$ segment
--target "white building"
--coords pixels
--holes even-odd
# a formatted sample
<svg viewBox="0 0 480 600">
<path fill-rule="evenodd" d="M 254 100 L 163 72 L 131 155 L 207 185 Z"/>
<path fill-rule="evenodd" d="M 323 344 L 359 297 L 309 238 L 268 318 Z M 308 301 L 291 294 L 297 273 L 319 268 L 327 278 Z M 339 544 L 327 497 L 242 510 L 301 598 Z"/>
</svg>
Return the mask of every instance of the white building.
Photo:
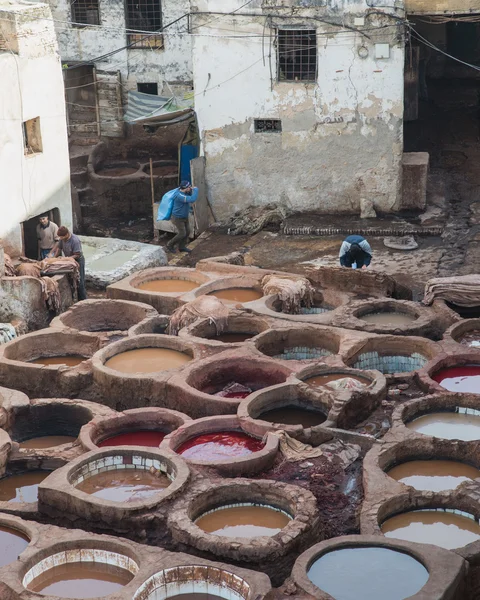
<svg viewBox="0 0 480 600">
<path fill-rule="evenodd" d="M 25 252 L 35 258 L 37 243 L 35 229 L 39 215 L 48 211 L 56 223 L 72 227 L 72 211 L 70 187 L 70 174 L 62 71 L 55 33 L 48 5 L 25 2 L 0 4 L 0 110 L 2 117 L 0 125 L 0 242 L 8 253 L 14 256 Z"/>
<path fill-rule="evenodd" d="M 124 134 L 122 120 L 128 90 L 170 96 L 172 90 L 179 92 L 190 91 L 192 86 L 191 43 L 188 31 L 190 5 L 188 0 L 51 0 L 50 4 L 57 32 L 61 57 L 66 67 L 65 74 L 70 132 L 122 138 Z"/>
<path fill-rule="evenodd" d="M 400 208 L 403 145 L 404 29 L 400 11 L 390 8 L 373 9 L 365 0 L 254 0 L 245 7 L 245 0 L 192 0 L 192 24 L 195 29 L 193 56 L 195 104 L 206 162 L 207 192 L 217 214 L 222 218 L 245 206 L 280 202 L 294 209 L 306 211 L 359 213 L 360 199 L 365 198 L 373 201 L 376 208 L 388 212 Z"/>
</svg>

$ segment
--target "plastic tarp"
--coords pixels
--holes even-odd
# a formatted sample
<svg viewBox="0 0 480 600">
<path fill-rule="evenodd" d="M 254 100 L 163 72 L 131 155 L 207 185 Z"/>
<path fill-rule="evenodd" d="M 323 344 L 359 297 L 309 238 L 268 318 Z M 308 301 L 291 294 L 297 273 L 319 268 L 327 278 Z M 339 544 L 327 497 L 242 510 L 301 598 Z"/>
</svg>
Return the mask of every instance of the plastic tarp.
<svg viewBox="0 0 480 600">
<path fill-rule="evenodd" d="M 155 125 L 158 124 L 166 125 L 181 122 L 194 116 L 194 109 L 193 93 L 185 94 L 182 98 L 176 97 L 165 97 L 137 92 L 131 90 L 128 94 L 128 104 L 124 119 L 127 123 L 134 124 L 138 123 Z"/>
</svg>

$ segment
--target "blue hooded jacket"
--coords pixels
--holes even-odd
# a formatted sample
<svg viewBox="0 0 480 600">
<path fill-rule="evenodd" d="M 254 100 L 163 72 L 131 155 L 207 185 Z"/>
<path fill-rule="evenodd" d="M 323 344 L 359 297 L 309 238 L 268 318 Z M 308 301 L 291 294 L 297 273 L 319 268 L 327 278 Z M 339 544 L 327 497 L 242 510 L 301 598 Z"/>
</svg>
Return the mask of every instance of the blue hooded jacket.
<svg viewBox="0 0 480 600">
<path fill-rule="evenodd" d="M 172 216 L 183 219 L 188 218 L 189 213 L 191 204 L 195 203 L 198 198 L 198 188 L 194 187 L 190 193 L 185 193 L 179 190 L 181 189 L 179 187 L 174 195 L 174 199 L 172 212 Z"/>
</svg>

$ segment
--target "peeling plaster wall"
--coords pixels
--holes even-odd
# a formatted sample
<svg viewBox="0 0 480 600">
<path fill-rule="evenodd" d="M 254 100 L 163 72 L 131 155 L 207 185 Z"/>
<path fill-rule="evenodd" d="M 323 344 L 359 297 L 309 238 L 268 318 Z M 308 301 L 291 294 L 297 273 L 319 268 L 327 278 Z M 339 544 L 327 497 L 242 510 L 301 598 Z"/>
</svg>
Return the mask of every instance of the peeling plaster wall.
<svg viewBox="0 0 480 600">
<path fill-rule="evenodd" d="M 189 85 L 192 79 L 191 54 L 191 45 L 189 35 L 180 35 L 187 30 L 187 18 L 166 29 L 164 35 L 164 48 L 159 50 L 147 49 L 125 49 L 100 62 L 96 62 L 97 69 L 112 72 L 120 71 L 125 90 L 130 89 L 136 90 L 136 83 L 157 82 L 159 94 L 169 91 L 165 87 L 165 82 L 175 84 L 179 83 Z M 125 4 L 124 0 L 99 0 L 100 27 L 72 27 L 69 23 L 71 19 L 70 0 L 50 0 L 49 2 L 55 19 L 62 61 L 89 61 L 126 45 L 127 41 L 126 37 Z M 163 24 L 166 25 L 189 12 L 189 0 L 160 0 L 162 5 Z"/>
<path fill-rule="evenodd" d="M 217 214 L 223 217 L 250 204 L 262 205 L 271 202 L 283 202 L 295 210 L 358 213 L 360 198 L 370 198 L 381 211 L 395 210 L 400 197 L 401 183 L 404 48 L 401 25 L 375 30 L 371 28 L 396 23 L 384 17 L 370 16 L 364 27 L 371 40 L 358 33 L 308 20 L 309 15 L 334 20 L 341 13 L 346 23 L 353 25 L 353 16 L 365 16 L 367 4 L 333 0 L 328 8 L 296 9 L 295 14 L 304 16 L 305 20 L 295 19 L 291 23 L 317 28 L 318 60 L 318 83 L 270 81 L 276 74 L 275 45 L 270 43 L 270 31 L 262 16 L 240 17 L 236 16 L 196 17 L 192 22 L 202 35 L 194 38 L 194 66 L 195 102 L 206 160 L 206 172 L 209 197 Z M 238 0 L 197 0 L 196 7 L 201 11 L 233 11 L 243 4 Z M 282 133 L 254 133 L 254 118 L 274 118 L 282 120 Z M 376 60 L 374 42 L 390 44 L 390 58 Z M 261 14 L 262 1 L 250 4 L 247 10 Z M 361 45 L 368 49 L 368 58 L 360 58 L 357 51 Z M 315 0 L 302 0 L 294 5 L 315 5 Z M 289 25 L 289 20 L 277 20 L 276 24 Z M 268 9 L 264 13 L 281 13 L 279 9 Z M 264 6 L 275 3 L 264 0 Z"/>
<path fill-rule="evenodd" d="M 59 208 L 62 224 L 72 227 L 72 212 L 70 186 L 70 174 L 62 70 L 49 5 L 25 3 L 0 5 L 0 37 L 6 39 L 11 52 L 0 50 L 0 117 L 2 122 L 0 126 L 0 242 L 8 253 L 16 256 L 22 252 L 22 222 L 53 208 Z M 43 152 L 25 156 L 23 137 L 22 122 L 39 117 Z"/>
</svg>

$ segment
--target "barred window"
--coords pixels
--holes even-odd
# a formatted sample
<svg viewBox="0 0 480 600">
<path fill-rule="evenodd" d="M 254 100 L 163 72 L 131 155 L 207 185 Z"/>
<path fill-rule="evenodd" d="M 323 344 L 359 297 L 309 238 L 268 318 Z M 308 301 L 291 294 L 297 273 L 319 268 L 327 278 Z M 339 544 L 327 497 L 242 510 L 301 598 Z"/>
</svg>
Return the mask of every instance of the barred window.
<svg viewBox="0 0 480 600">
<path fill-rule="evenodd" d="M 126 0 L 126 12 L 127 44 L 134 44 L 132 48 L 152 48 L 156 49 L 163 48 L 163 37 L 161 33 L 156 35 L 149 35 L 148 32 L 154 32 L 159 31 L 162 27 L 162 13 L 160 0 Z"/>
<path fill-rule="evenodd" d="M 281 120 L 275 119 L 254 119 L 254 129 L 255 133 L 264 133 L 277 132 L 281 132 L 282 130 Z"/>
<path fill-rule="evenodd" d="M 317 67 L 317 42 L 315 29 L 286 29 L 282 28 L 277 30 L 277 77 L 279 81 L 316 81 Z"/>
<path fill-rule="evenodd" d="M 98 0 L 71 0 L 71 17 L 74 26 L 89 25 L 99 25 L 100 23 L 99 9 Z"/>
</svg>

